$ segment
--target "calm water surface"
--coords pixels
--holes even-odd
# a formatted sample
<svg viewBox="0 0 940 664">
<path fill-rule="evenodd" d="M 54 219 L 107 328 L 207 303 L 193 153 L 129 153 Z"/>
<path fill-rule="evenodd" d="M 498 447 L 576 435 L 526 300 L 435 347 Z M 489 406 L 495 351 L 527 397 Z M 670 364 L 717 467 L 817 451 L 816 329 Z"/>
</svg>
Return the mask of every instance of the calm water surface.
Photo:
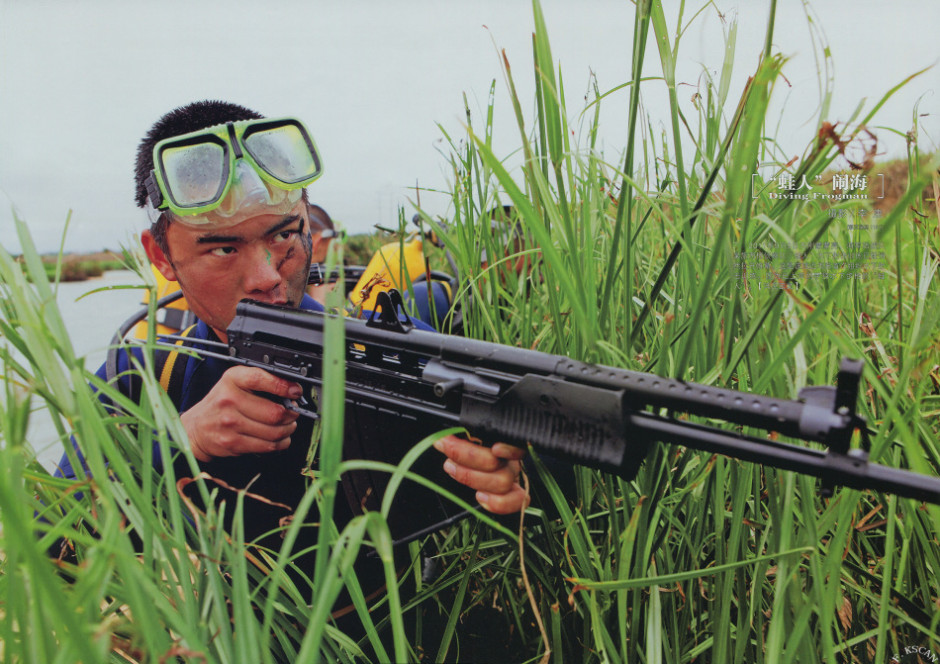
<svg viewBox="0 0 940 664">
<path fill-rule="evenodd" d="M 116 330 L 129 316 L 140 308 L 144 292 L 139 289 L 128 289 L 119 287 L 140 284 L 140 280 L 132 271 L 110 271 L 99 278 L 82 282 L 62 283 L 59 287 L 57 301 L 76 353 L 80 356 L 85 356 L 85 367 L 94 372 L 104 361 L 109 341 Z M 54 428 L 45 409 L 34 412 L 30 422 L 28 438 L 39 459 L 47 468 L 51 468 L 60 458 L 62 449 Z M 108 289 L 101 292 L 92 292 L 98 289 Z"/>
</svg>

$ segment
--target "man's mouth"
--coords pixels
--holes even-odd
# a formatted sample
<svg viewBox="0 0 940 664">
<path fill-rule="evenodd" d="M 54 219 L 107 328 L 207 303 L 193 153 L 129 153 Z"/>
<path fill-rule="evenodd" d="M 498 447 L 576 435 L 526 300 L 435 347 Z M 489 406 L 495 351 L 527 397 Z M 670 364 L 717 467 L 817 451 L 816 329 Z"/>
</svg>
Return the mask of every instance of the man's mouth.
<svg viewBox="0 0 940 664">
<path fill-rule="evenodd" d="M 289 304 L 289 300 L 285 297 L 281 296 L 267 295 L 268 296 L 251 295 L 249 299 L 268 304 L 281 306 L 285 306 Z"/>
</svg>

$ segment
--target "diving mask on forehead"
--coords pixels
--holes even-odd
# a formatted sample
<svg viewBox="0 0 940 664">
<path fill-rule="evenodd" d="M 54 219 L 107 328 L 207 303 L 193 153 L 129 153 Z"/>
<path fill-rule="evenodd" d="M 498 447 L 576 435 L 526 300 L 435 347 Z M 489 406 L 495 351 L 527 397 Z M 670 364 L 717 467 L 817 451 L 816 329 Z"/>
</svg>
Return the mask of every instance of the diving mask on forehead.
<svg viewBox="0 0 940 664">
<path fill-rule="evenodd" d="M 303 188 L 317 179 L 323 171 L 315 144 L 304 126 L 295 118 L 253 120 L 230 123 L 163 140 L 156 144 L 153 151 L 154 168 L 145 183 L 148 191 L 148 210 L 153 218 L 164 212 L 172 213 L 173 219 L 189 226 L 228 227 L 259 214 L 284 214 L 291 210 L 301 198 Z"/>
</svg>

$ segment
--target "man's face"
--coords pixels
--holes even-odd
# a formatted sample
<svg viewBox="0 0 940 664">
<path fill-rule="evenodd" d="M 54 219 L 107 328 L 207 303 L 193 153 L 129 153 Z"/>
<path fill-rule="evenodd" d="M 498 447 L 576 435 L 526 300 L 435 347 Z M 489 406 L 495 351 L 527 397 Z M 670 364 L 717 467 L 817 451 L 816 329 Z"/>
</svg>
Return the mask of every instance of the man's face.
<svg viewBox="0 0 940 664">
<path fill-rule="evenodd" d="M 222 340 L 226 340 L 225 331 L 233 319 L 239 301 L 246 298 L 293 307 L 298 306 L 305 290 L 311 257 L 311 246 L 304 201 L 300 201 L 288 214 L 260 214 L 231 227 L 220 229 L 198 229 L 171 221 L 167 230 L 168 255 L 161 251 L 147 230 L 141 239 L 150 260 L 169 281 L 177 281 L 193 313 L 210 326 Z"/>
</svg>

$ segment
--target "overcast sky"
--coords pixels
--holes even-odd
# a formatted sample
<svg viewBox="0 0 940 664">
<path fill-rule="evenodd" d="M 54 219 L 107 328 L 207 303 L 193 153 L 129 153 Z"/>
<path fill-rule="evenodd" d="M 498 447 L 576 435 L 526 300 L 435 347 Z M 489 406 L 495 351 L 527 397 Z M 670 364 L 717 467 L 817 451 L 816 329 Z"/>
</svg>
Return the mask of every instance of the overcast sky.
<svg viewBox="0 0 940 664">
<path fill-rule="evenodd" d="M 325 175 L 310 188 L 310 195 L 353 232 L 368 231 L 374 224 L 395 225 L 400 204 L 410 218 L 415 186 L 445 190 L 448 183 L 439 122 L 452 136 L 461 134 L 464 92 L 478 117 L 486 105 L 490 81 L 497 79 L 496 151 L 508 156 L 519 144 L 494 44 L 507 51 L 527 112 L 532 103 L 531 54 L 532 9 L 528 0 L 355 0 L 261 1 L 0 0 L 0 244 L 13 252 L 20 249 L 12 229 L 12 207 L 26 220 L 41 251 L 57 250 L 69 210 L 73 214 L 65 245 L 69 250 L 84 251 L 127 244 L 145 226 L 145 215 L 133 205 L 131 171 L 137 142 L 153 121 L 169 109 L 196 99 L 221 98 L 253 107 L 265 114 L 300 116 L 315 136 L 324 160 Z M 830 121 L 845 120 L 865 97 L 868 108 L 890 88 L 916 71 L 937 63 L 940 2 L 935 0 L 820 2 L 814 7 L 834 55 L 835 94 Z M 555 60 L 562 62 L 570 114 L 577 113 L 592 70 L 604 91 L 628 80 L 634 8 L 628 0 L 543 0 Z M 802 1 L 780 0 L 774 47 L 791 58 L 784 71 L 791 88 L 780 87 L 775 103 L 786 106 L 779 134 L 787 153 L 798 157 L 813 137 L 819 99 L 817 68 Z M 936 67 L 914 80 L 881 110 L 880 123 L 907 132 L 917 103 L 922 116 L 922 147 L 935 150 L 940 139 L 940 70 Z M 710 7 L 686 34 L 680 49 L 680 99 L 687 108 L 705 67 L 714 72 L 722 63 L 722 24 L 717 11 Z M 736 15 L 739 25 L 730 112 L 761 51 L 769 2 L 715 2 L 727 20 Z M 604 150 L 615 159 L 625 141 L 626 92 L 605 100 L 601 121 Z M 660 82 L 644 87 L 644 104 L 655 122 L 665 116 L 666 94 Z M 424 192 L 420 202 L 434 214 L 447 214 L 447 197 Z M 904 140 L 878 129 L 879 149 L 901 155 Z M 645 74 L 659 75 L 658 56 L 651 52 Z M 666 0 L 673 26 L 679 2 Z"/>
</svg>

